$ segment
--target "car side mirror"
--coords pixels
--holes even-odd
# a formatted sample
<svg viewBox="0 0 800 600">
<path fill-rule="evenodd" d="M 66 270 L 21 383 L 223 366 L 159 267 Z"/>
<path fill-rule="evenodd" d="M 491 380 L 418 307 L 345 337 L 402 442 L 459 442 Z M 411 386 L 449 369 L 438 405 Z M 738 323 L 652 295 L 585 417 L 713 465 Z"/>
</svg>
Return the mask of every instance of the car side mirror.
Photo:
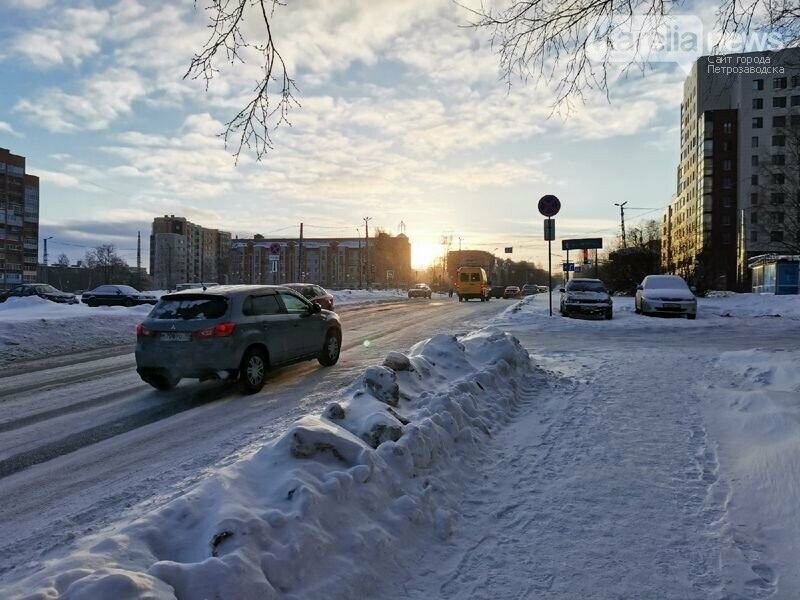
<svg viewBox="0 0 800 600">
<path fill-rule="evenodd" d="M 560 287 L 558 292 L 565 293 L 565 289 L 564 287 Z"/>
<path fill-rule="evenodd" d="M 690 290 L 694 293 L 696 293 L 697 289 L 696 286 L 690 286 Z"/>
<path fill-rule="evenodd" d="M 319 313 L 323 310 L 322 309 L 321 305 L 317 302 L 313 302 L 311 306 L 311 312 L 314 313 Z"/>
<path fill-rule="evenodd" d="M 643 290 L 643 286 L 640 284 L 641 285 L 637 285 L 636 288 L 638 290 Z"/>
</svg>

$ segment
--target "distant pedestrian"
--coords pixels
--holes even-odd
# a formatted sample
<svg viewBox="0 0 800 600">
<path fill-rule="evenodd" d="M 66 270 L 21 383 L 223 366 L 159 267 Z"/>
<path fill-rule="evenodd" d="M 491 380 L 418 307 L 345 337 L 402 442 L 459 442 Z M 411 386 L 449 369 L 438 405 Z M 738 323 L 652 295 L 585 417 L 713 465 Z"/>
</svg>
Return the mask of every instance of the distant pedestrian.
<svg viewBox="0 0 800 600">
<path fill-rule="evenodd" d="M 452 287 L 450 287 L 448 291 L 448 295 L 451 299 L 453 297 L 454 291 Z"/>
</svg>

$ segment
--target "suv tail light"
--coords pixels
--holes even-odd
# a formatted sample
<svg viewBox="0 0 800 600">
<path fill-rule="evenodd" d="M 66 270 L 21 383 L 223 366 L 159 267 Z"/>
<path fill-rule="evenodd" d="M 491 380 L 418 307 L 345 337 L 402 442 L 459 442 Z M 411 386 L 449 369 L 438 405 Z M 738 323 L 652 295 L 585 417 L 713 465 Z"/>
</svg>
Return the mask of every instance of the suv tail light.
<svg viewBox="0 0 800 600">
<path fill-rule="evenodd" d="M 152 337 L 156 335 L 155 331 L 148 329 L 141 323 L 136 325 L 136 332 L 137 338 L 146 337 Z"/>
<path fill-rule="evenodd" d="M 236 324 L 232 322 L 228 322 L 224 323 L 218 324 L 213 327 L 201 330 L 195 333 L 196 337 L 200 339 L 207 339 L 217 337 L 226 337 L 231 335 L 235 331 Z"/>
</svg>

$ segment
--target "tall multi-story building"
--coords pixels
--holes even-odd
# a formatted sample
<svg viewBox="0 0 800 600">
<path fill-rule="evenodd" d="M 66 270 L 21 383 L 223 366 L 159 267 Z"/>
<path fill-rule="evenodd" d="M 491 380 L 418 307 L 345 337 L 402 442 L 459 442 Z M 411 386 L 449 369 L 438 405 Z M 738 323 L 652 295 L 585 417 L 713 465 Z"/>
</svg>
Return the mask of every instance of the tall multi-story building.
<svg viewBox="0 0 800 600">
<path fill-rule="evenodd" d="M 404 286 L 412 282 L 411 255 L 411 243 L 405 234 L 394 236 L 384 233 L 380 233 L 367 241 L 361 238 L 304 238 L 301 244 L 298 238 L 265 238 L 259 234 L 252 239 L 233 239 L 231 253 L 231 281 L 237 283 L 275 284 L 307 281 L 330 287 L 346 288 L 370 285 L 383 287 Z"/>
<path fill-rule="evenodd" d="M 0 289 L 6 289 L 16 284 L 35 281 L 37 277 L 38 253 L 39 203 L 39 178 L 26 173 L 26 157 L 11 154 L 9 150 L 0 147 Z"/>
<path fill-rule="evenodd" d="M 785 251 L 788 238 L 798 234 L 790 225 L 788 200 L 797 208 L 798 179 L 790 174 L 797 173 L 799 153 L 788 152 L 793 137 L 800 151 L 800 49 L 794 49 L 705 57 L 697 60 L 685 82 L 681 112 L 680 159 L 677 171 L 676 192 L 668 206 L 662 222 L 662 268 L 667 272 L 679 274 L 698 285 L 720 289 L 745 288 L 748 282 L 747 260 L 754 255 Z"/>
<path fill-rule="evenodd" d="M 154 218 L 150 240 L 150 271 L 154 287 L 172 290 L 178 283 L 191 282 L 210 282 L 229 283 L 231 233 L 203 227 L 195 224 L 182 217 L 171 215 Z"/>
</svg>

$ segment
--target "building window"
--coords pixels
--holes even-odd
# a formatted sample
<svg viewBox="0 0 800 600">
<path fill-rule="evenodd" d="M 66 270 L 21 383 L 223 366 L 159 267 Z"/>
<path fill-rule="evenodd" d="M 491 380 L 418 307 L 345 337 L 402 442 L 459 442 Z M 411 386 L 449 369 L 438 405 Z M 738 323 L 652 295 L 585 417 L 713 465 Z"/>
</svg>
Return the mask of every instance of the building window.
<svg viewBox="0 0 800 600">
<path fill-rule="evenodd" d="M 770 234 L 770 241 L 773 242 L 782 242 L 783 240 L 783 231 L 771 231 Z"/>
<path fill-rule="evenodd" d="M 790 120 L 792 126 L 800 126 L 800 115 L 791 115 Z"/>
<path fill-rule="evenodd" d="M 783 154 L 776 154 L 772 156 L 772 164 L 775 165 L 785 165 L 785 155 Z"/>
<path fill-rule="evenodd" d="M 722 224 L 725 225 L 729 225 L 731 224 L 731 220 L 729 215 L 723 215 L 722 220 Z"/>
<path fill-rule="evenodd" d="M 782 212 L 777 212 L 772 214 L 772 220 L 774 224 L 783 224 L 784 222 L 784 213 Z"/>
<path fill-rule="evenodd" d="M 725 121 L 723 124 L 723 132 L 727 134 L 731 134 L 732 132 L 732 122 L 730 121 Z"/>
<path fill-rule="evenodd" d="M 758 240 L 758 236 L 756 231 L 751 231 L 751 233 L 750 238 L 751 242 L 757 242 Z"/>
<path fill-rule="evenodd" d="M 785 108 L 787 105 L 787 100 L 785 96 L 776 96 L 771 100 L 773 100 L 772 104 L 773 108 Z"/>
<path fill-rule="evenodd" d="M 756 91 L 762 91 L 764 88 L 764 80 L 762 79 L 754 79 L 752 83 L 753 83 L 753 87 L 752 89 Z"/>
<path fill-rule="evenodd" d="M 773 127 L 785 127 L 786 125 L 786 117 L 784 116 L 774 116 L 772 122 Z"/>
<path fill-rule="evenodd" d="M 771 203 L 776 204 L 783 204 L 785 200 L 785 194 L 782 192 L 772 192 L 770 198 L 771 196 Z"/>
<path fill-rule="evenodd" d="M 774 184 L 781 185 L 785 183 L 785 175 L 782 173 L 774 173 L 772 176 L 772 183 Z"/>
<path fill-rule="evenodd" d="M 731 235 L 728 233 L 724 233 L 722 239 L 723 244 L 727 245 L 731 243 Z"/>
<path fill-rule="evenodd" d="M 759 198 L 758 193 L 751 193 L 750 200 L 751 205 L 757 205 L 758 203 Z"/>
<path fill-rule="evenodd" d="M 793 75 L 791 78 L 791 84 L 793 88 L 796 87 L 800 86 L 800 75 Z"/>
<path fill-rule="evenodd" d="M 756 224 L 758 224 L 758 212 L 754 211 L 752 211 L 751 218 L 751 223 L 755 225 Z"/>
<path fill-rule="evenodd" d="M 778 78 L 774 78 L 773 81 L 773 89 L 786 89 L 787 87 L 787 78 L 785 77 L 782 77 Z"/>
<path fill-rule="evenodd" d="M 723 161 L 723 170 L 728 171 L 732 170 L 732 161 L 728 159 L 727 159 Z"/>
<path fill-rule="evenodd" d="M 758 175 L 751 175 L 751 185 L 756 186 L 759 184 L 759 180 Z"/>
<path fill-rule="evenodd" d="M 754 166 L 758 166 L 759 164 L 759 156 L 757 155 L 752 155 L 751 158 L 751 165 Z"/>
<path fill-rule="evenodd" d="M 763 98 L 753 98 L 752 101 L 752 109 L 756 110 L 763 109 Z"/>
<path fill-rule="evenodd" d="M 786 139 L 784 135 L 776 135 L 772 136 L 772 145 L 775 146 L 785 146 L 786 144 Z"/>
<path fill-rule="evenodd" d="M 753 117 L 752 120 L 752 128 L 754 129 L 758 129 L 763 127 L 763 118 L 761 117 Z"/>
<path fill-rule="evenodd" d="M 791 98 L 791 107 L 800 106 L 800 95 L 792 95 Z"/>
<path fill-rule="evenodd" d="M 733 187 L 732 179 L 730 177 L 727 177 L 723 178 L 723 188 L 726 189 L 732 189 Z"/>
<path fill-rule="evenodd" d="M 726 207 L 731 207 L 733 203 L 732 197 L 726 195 L 723 199 L 723 206 Z"/>
<path fill-rule="evenodd" d="M 751 141 L 751 147 L 755 148 L 759 147 L 759 137 L 757 136 L 752 136 Z"/>
</svg>

